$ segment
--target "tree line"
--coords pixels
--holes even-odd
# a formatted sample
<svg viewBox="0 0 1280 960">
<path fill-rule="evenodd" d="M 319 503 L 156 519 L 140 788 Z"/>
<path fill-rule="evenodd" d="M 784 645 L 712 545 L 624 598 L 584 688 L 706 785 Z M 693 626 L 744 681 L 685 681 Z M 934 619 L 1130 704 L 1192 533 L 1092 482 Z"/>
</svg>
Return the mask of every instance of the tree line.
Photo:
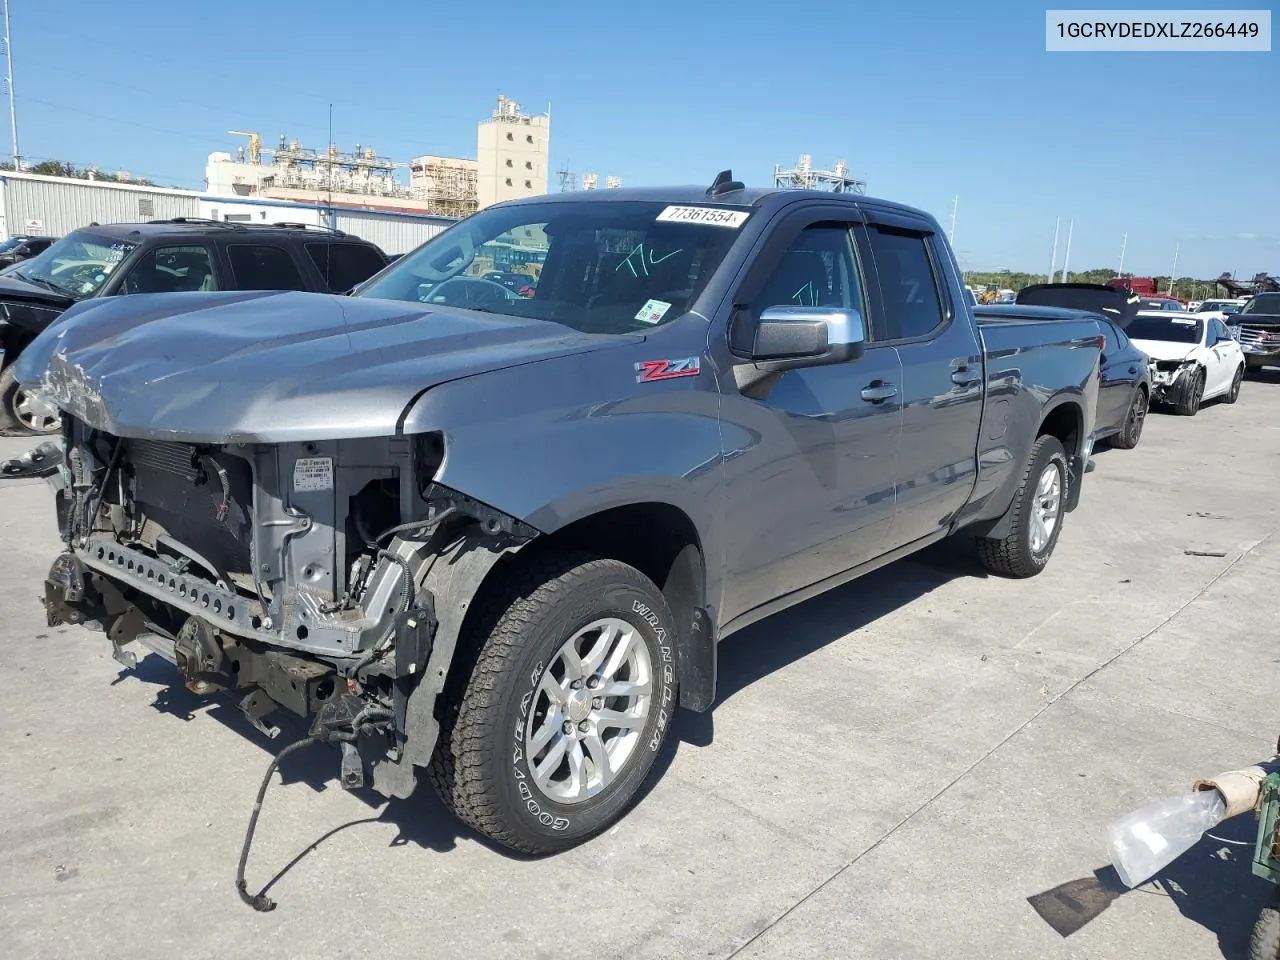
<svg viewBox="0 0 1280 960">
<path fill-rule="evenodd" d="M 143 186 L 155 186 L 154 182 L 146 178 L 125 176 L 118 174 L 105 173 L 92 165 L 78 166 L 72 163 L 54 160 L 45 160 L 38 163 L 30 164 L 24 163 L 23 172 L 41 175 L 86 180 L 97 180 Z M 0 170 L 14 171 L 15 167 L 12 161 L 0 162 Z"/>
<path fill-rule="evenodd" d="M 964 272 L 965 282 L 976 289 L 982 286 L 993 290 L 1010 289 L 1016 292 L 1029 285 L 1046 282 L 1047 275 L 1004 270 L 996 272 L 968 271 Z M 1192 277 L 1179 277 L 1173 283 L 1172 292 L 1175 297 L 1188 300 L 1227 295 L 1214 281 L 1199 280 Z M 1082 271 L 1069 271 L 1067 279 L 1071 282 L 1106 284 L 1121 275 L 1114 269 L 1093 269 Z M 1169 275 L 1151 277 L 1156 281 L 1158 291 L 1163 294 L 1170 292 Z M 1061 275 L 1055 275 L 1054 280 L 1058 280 Z"/>
</svg>

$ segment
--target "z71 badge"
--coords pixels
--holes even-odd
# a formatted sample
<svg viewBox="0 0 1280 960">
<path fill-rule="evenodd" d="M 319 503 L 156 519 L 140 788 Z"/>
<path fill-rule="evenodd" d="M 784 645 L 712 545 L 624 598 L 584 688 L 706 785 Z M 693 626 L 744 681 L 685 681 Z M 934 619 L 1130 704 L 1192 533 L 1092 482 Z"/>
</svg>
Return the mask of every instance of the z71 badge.
<svg viewBox="0 0 1280 960">
<path fill-rule="evenodd" d="M 697 356 L 673 360 L 651 360 L 638 362 L 634 365 L 637 372 L 637 381 L 642 383 L 691 376 L 697 376 L 700 372 L 700 362 Z"/>
</svg>

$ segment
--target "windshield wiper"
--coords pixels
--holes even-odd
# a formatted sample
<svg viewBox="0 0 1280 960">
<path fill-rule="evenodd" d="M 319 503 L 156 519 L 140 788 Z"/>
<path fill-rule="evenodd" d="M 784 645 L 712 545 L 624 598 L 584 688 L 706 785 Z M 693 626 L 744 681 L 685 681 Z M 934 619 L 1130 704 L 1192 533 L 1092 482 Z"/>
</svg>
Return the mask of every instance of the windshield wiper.
<svg viewBox="0 0 1280 960">
<path fill-rule="evenodd" d="M 70 297 L 74 299 L 74 292 L 57 284 L 52 281 L 42 277 L 34 276 L 15 271 L 14 275 L 27 282 L 42 286 L 51 291 Z"/>
</svg>

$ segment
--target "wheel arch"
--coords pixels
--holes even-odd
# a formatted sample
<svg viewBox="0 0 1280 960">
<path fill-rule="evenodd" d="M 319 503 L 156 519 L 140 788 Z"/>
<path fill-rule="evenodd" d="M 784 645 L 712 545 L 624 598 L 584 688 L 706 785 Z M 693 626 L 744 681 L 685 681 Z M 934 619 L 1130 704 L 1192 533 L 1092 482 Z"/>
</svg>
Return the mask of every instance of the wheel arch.
<svg viewBox="0 0 1280 960">
<path fill-rule="evenodd" d="M 462 561 L 467 569 L 426 583 L 435 595 L 440 625 L 436 638 L 446 676 L 434 677 L 429 664 L 426 679 L 441 686 L 461 682 L 475 651 L 463 648 L 458 641 L 476 634 L 474 619 L 486 607 L 485 598 L 522 566 L 549 552 L 577 552 L 597 558 L 613 559 L 634 567 L 654 582 L 669 604 L 676 624 L 680 705 L 699 712 L 711 708 L 716 688 L 716 653 L 713 615 L 707 599 L 708 583 L 703 538 L 689 512 L 668 501 L 648 500 L 613 504 L 569 518 L 550 530 L 544 525 L 534 539 L 497 550 L 478 534 L 443 558 L 445 570 Z M 438 728 L 432 721 L 426 731 L 433 745 Z M 447 621 L 448 612 L 455 613 L 453 621 Z M 429 695 L 434 702 L 438 689 Z"/>
<path fill-rule="evenodd" d="M 651 579 L 667 600 L 676 623 L 680 705 L 699 712 L 709 708 L 714 699 L 716 678 L 715 628 L 708 598 L 707 564 L 703 536 L 690 512 L 667 500 L 645 500 L 610 504 L 576 516 L 540 536 L 519 553 L 504 560 L 490 575 L 498 574 L 501 566 L 522 563 L 522 555 L 548 551 L 575 551 L 628 564 Z"/>
<path fill-rule="evenodd" d="M 1080 398 L 1067 392 L 1047 405 L 1033 434 L 1029 439 L 1016 471 L 1011 473 L 1007 491 L 1008 504 L 1003 513 L 988 525 L 984 524 L 974 531 L 979 537 L 989 539 L 1003 539 L 1011 532 L 1015 518 L 1015 505 L 1019 479 L 1025 471 L 1033 455 L 1036 442 L 1043 436 L 1050 435 L 1059 440 L 1067 455 L 1069 467 L 1078 475 L 1068 477 L 1067 511 L 1072 510 L 1078 501 L 1080 482 L 1084 469 L 1081 454 L 1084 437 L 1085 414 Z"/>
</svg>

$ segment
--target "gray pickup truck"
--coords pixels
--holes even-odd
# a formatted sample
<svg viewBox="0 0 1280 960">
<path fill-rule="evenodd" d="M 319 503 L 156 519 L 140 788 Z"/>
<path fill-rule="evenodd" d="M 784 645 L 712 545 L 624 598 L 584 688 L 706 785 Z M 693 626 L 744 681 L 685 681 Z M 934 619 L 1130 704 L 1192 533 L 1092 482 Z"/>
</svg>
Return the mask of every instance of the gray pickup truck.
<svg viewBox="0 0 1280 960">
<path fill-rule="evenodd" d="M 22 354 L 20 380 L 62 410 L 64 467 L 53 481 L 64 548 L 46 578 L 47 619 L 102 628 L 124 664 L 135 640 L 173 660 L 191 691 L 229 694 L 267 735 L 287 710 L 341 742 L 340 782 L 405 797 L 424 773 L 458 817 L 496 842 L 524 852 L 557 852 L 602 831 L 623 814 L 650 773 L 678 706 L 704 712 L 716 699 L 717 643 L 737 630 L 958 532 L 974 537 L 981 562 L 999 574 L 1027 578 L 1043 569 L 1078 498 L 1093 439 L 1100 347 L 1096 320 L 1066 310 L 1055 320 L 977 324 L 951 249 L 933 217 L 865 196 L 746 188 L 723 173 L 710 188 L 633 189 L 543 196 L 485 208 L 389 266 L 349 297 L 290 292 L 159 294 L 100 300 L 73 307 Z M 525 286 L 484 279 L 493 272 L 527 276 Z"/>
</svg>

